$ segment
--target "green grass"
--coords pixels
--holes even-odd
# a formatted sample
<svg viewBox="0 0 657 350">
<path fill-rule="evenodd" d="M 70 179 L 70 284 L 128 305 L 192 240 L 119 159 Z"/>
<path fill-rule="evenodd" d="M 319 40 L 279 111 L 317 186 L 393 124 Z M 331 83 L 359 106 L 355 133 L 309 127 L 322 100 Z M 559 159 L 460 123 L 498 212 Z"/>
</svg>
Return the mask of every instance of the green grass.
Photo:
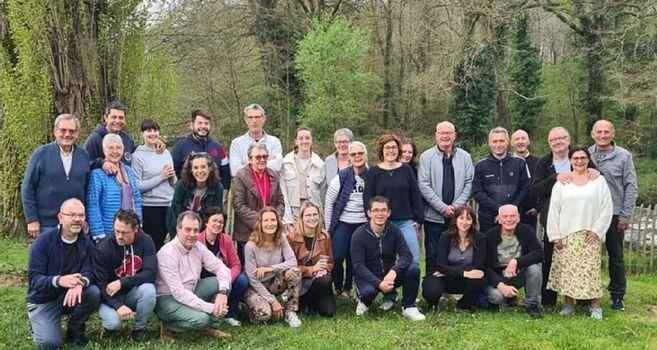
<svg viewBox="0 0 657 350">
<path fill-rule="evenodd" d="M 130 330 L 124 329 L 114 341 L 99 341 L 100 321 L 97 315 L 93 315 L 88 325 L 88 334 L 92 340 L 89 349 L 203 349 L 213 348 L 238 349 L 453 349 L 606 349 L 657 349 L 657 306 L 657 278 L 650 276 L 630 276 L 628 280 L 627 311 L 615 312 L 608 307 L 609 299 L 603 299 L 605 321 L 600 322 L 590 321 L 584 311 L 573 317 L 563 318 L 555 314 L 548 315 L 542 320 L 530 320 L 523 311 L 508 309 L 500 313 L 478 312 L 471 316 L 453 313 L 453 304 L 441 304 L 441 311 L 429 313 L 426 322 L 414 323 L 403 319 L 398 307 L 388 314 L 378 310 L 379 301 L 374 303 L 371 314 L 361 318 L 354 316 L 355 302 L 340 300 L 338 318 L 329 319 L 300 315 L 304 323 L 300 329 L 290 329 L 281 322 L 265 325 L 244 324 L 241 328 L 224 329 L 233 334 L 232 339 L 220 342 L 197 333 L 184 334 L 173 343 L 164 343 L 159 340 L 157 319 L 153 317 L 148 329 L 152 339 L 149 343 L 137 346 L 119 338 L 127 338 Z M 25 286 L 0 288 L 0 348 L 13 349 L 33 348 L 26 311 Z M 0 240 L 3 247 L 2 266 L 10 266 L 9 272 L 24 270 L 26 265 L 26 246 L 17 242 L 14 246 L 4 240 Z"/>
</svg>

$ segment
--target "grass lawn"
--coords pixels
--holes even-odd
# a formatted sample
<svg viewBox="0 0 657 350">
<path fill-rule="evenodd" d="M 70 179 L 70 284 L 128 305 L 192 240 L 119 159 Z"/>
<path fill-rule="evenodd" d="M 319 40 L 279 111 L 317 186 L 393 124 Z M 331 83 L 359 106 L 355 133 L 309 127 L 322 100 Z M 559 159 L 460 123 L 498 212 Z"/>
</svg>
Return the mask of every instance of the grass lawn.
<svg viewBox="0 0 657 350">
<path fill-rule="evenodd" d="M 233 334 L 232 340 L 219 342 L 199 334 L 185 334 L 172 343 L 163 343 L 158 338 L 158 325 L 154 316 L 148 328 L 153 340 L 138 347 L 124 340 L 99 341 L 100 323 L 98 316 L 94 315 L 88 325 L 88 334 L 92 340 L 87 349 L 202 349 L 214 348 L 235 349 L 424 349 L 595 349 L 657 349 L 657 278 L 653 276 L 630 276 L 628 280 L 627 311 L 615 312 L 608 307 L 609 299 L 604 300 L 604 322 L 591 321 L 584 311 L 573 317 L 563 318 L 555 314 L 545 316 L 543 320 L 530 320 L 522 310 L 507 309 L 500 313 L 481 311 L 469 316 L 453 313 L 453 303 L 441 304 L 441 311 L 428 313 L 426 322 L 413 323 L 402 318 L 399 306 L 387 313 L 378 310 L 379 301 L 374 303 L 371 313 L 362 318 L 355 316 L 355 302 L 340 300 L 338 318 L 324 319 L 312 316 L 300 315 L 304 323 L 300 329 L 289 329 L 283 322 L 267 325 L 245 325 L 240 328 L 223 329 Z M 0 349 L 33 348 L 26 311 L 25 293 L 27 288 L 6 283 L 0 287 Z M 0 274 L 23 274 L 26 269 L 26 243 L 18 240 L 0 239 Z M 130 332 L 126 329 L 116 337 L 126 338 Z"/>
</svg>

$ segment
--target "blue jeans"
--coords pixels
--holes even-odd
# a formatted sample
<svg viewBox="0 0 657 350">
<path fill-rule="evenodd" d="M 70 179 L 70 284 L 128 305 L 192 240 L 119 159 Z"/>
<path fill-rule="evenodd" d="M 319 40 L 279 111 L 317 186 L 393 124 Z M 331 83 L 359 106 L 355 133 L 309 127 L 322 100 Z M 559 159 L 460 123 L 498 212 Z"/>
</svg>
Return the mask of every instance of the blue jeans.
<svg viewBox="0 0 657 350">
<path fill-rule="evenodd" d="M 414 226 L 412 220 L 391 220 L 391 222 L 397 226 L 401 231 L 410 250 L 413 257 L 413 261 L 415 264 L 419 264 L 420 256 L 419 244 L 416 230 Z"/>
<path fill-rule="evenodd" d="M 446 219 L 445 223 L 439 223 L 427 221 L 424 222 L 425 240 L 425 276 L 428 276 L 437 270 L 437 258 L 439 241 L 442 234 L 449 227 L 449 221 Z"/>
<path fill-rule="evenodd" d="M 351 224 L 339 222 L 331 236 L 333 256 L 335 261 L 334 268 L 332 275 L 333 280 L 336 291 L 350 291 L 352 288 L 352 266 L 350 250 L 351 239 L 353 234 L 358 227 L 362 226 L 362 224 Z M 343 265 L 346 259 L 346 271 Z"/>
<path fill-rule="evenodd" d="M 133 329 L 138 331 L 145 329 L 149 318 L 155 308 L 156 300 L 156 293 L 154 285 L 150 283 L 146 283 L 132 288 L 126 293 L 123 293 L 117 296 L 122 302 L 126 306 L 133 310 L 136 314 Z M 121 328 L 122 322 L 119 315 L 115 309 L 107 304 L 101 303 L 98 310 L 100 316 L 102 320 L 102 327 L 109 330 L 116 330 Z"/>
<path fill-rule="evenodd" d="M 83 290 L 81 299 L 81 303 L 73 307 L 63 307 L 64 292 L 57 299 L 41 304 L 36 304 L 28 303 L 27 307 L 28 315 L 31 325 L 34 341 L 38 348 L 59 348 L 63 344 L 60 327 L 62 314 L 69 314 L 68 327 L 67 334 L 77 337 L 84 335 L 85 331 L 85 324 L 92 313 L 97 310 L 100 299 L 100 292 L 96 285 L 90 285 Z"/>
<path fill-rule="evenodd" d="M 228 312 L 225 318 L 236 318 L 239 308 L 239 302 L 242 298 L 249 286 L 249 281 L 247 276 L 244 271 L 233 281 L 232 286 L 227 302 L 228 308 Z"/>
<path fill-rule="evenodd" d="M 396 293 L 396 289 L 401 286 L 403 286 L 403 290 L 402 305 L 404 308 L 413 307 L 418 294 L 420 278 L 420 271 L 418 265 L 412 262 L 406 269 L 398 273 L 395 280 L 394 289 L 388 293 L 384 293 L 384 300 L 389 300 L 392 293 Z M 359 300 L 369 307 L 380 291 L 379 286 L 373 285 L 366 281 L 358 278 L 358 276 L 353 276 L 358 290 Z"/>
</svg>

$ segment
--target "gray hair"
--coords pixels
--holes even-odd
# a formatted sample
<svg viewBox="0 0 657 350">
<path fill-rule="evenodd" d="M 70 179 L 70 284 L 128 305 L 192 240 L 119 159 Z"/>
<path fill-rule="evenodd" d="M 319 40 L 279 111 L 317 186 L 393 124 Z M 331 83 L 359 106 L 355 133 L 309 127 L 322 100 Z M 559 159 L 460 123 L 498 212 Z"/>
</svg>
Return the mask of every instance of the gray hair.
<svg viewBox="0 0 657 350">
<path fill-rule="evenodd" d="M 243 112 L 246 115 L 248 111 L 252 110 L 256 110 L 260 111 L 262 116 L 265 117 L 266 117 L 266 112 L 264 108 L 258 104 L 253 103 L 244 108 Z"/>
<path fill-rule="evenodd" d="M 249 145 L 247 152 L 248 157 L 250 160 L 253 150 L 256 149 L 261 149 L 268 153 L 269 153 L 268 150 L 267 145 L 263 143 L 256 143 L 254 142 Z"/>
<path fill-rule="evenodd" d="M 553 133 L 554 132 L 559 131 L 563 131 L 566 135 L 570 136 L 568 130 L 563 127 L 559 126 L 555 127 L 551 128 L 548 133 L 548 138 L 549 140 L 549 135 Z"/>
<path fill-rule="evenodd" d="M 353 141 L 348 147 L 348 151 L 351 153 L 353 147 L 357 146 L 361 147 L 364 151 L 367 156 L 368 153 L 367 148 L 365 144 L 359 141 Z"/>
<path fill-rule="evenodd" d="M 123 142 L 121 138 L 118 134 L 108 133 L 103 138 L 102 143 L 102 147 L 105 148 L 111 144 L 115 143 L 119 143 L 123 148 L 124 146 Z"/>
<path fill-rule="evenodd" d="M 60 207 L 60 212 L 64 212 L 65 208 L 71 204 L 76 203 L 82 205 L 84 208 L 84 204 L 79 199 L 75 198 L 69 198 L 62 203 Z"/>
<path fill-rule="evenodd" d="M 66 121 L 70 121 L 70 120 L 74 121 L 76 127 L 76 131 L 80 129 L 80 122 L 78 117 L 74 114 L 69 114 L 65 113 L 57 116 L 54 122 L 54 127 L 56 130 L 59 126 L 61 122 Z"/>
<path fill-rule="evenodd" d="M 509 136 L 508 132 L 505 128 L 501 127 L 496 127 L 489 131 L 488 140 L 489 138 L 489 141 L 493 134 L 504 134 L 505 138 L 508 140 L 509 140 Z"/>
<path fill-rule="evenodd" d="M 353 142 L 354 138 L 354 134 L 353 133 L 350 129 L 346 128 L 342 128 L 335 131 L 333 137 L 333 139 L 334 143 L 338 136 L 345 136 L 350 140 L 348 141 Z"/>
<path fill-rule="evenodd" d="M 178 229 L 182 228 L 182 221 L 186 218 L 197 221 L 199 224 L 199 228 L 201 224 L 202 226 L 202 221 L 199 215 L 191 210 L 188 210 L 183 212 L 177 217 L 176 224 L 176 228 Z"/>
</svg>

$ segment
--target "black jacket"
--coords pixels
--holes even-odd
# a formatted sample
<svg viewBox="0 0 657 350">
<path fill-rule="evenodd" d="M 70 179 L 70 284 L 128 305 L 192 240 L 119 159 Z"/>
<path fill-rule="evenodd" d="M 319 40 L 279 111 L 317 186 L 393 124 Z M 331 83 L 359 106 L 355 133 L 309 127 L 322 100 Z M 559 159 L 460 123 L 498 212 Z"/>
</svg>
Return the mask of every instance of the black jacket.
<svg viewBox="0 0 657 350">
<path fill-rule="evenodd" d="M 519 223 L 515 230 L 515 234 L 521 247 L 521 256 L 517 258 L 517 266 L 518 270 L 531 265 L 543 262 L 544 258 L 543 248 L 537 240 L 535 232 L 530 225 Z M 502 275 L 503 268 L 496 267 L 498 263 L 497 254 L 497 247 L 501 241 L 501 225 L 496 226 L 485 233 L 488 248 L 485 271 L 485 274 L 489 284 L 495 287 L 500 282 L 506 281 Z"/>
<path fill-rule="evenodd" d="M 448 239 L 447 231 L 441 235 L 438 246 L 437 255 L 437 270 L 448 277 L 463 277 L 464 271 L 477 270 L 484 270 L 486 258 L 487 249 L 485 236 L 477 231 L 475 236 L 475 240 L 473 248 L 473 261 L 471 265 L 461 266 L 457 266 L 449 265 L 448 256 L 451 249 L 451 245 Z M 432 273 L 428 271 L 427 274 Z"/>
<path fill-rule="evenodd" d="M 381 236 L 377 237 L 368 222 L 359 227 L 353 234 L 351 242 L 351 253 L 354 279 L 366 282 L 377 287 L 381 282 L 387 273 L 392 269 L 399 274 L 409 266 L 413 261 L 411 253 L 399 228 L 391 223 L 387 223 Z"/>
<path fill-rule="evenodd" d="M 531 190 L 531 184 L 533 180 L 534 176 L 534 172 L 539 159 L 536 155 L 530 154 L 524 160 L 526 161 L 528 169 L 530 173 L 530 181 L 529 188 L 523 201 L 521 204 L 523 211 L 520 216 L 524 216 L 524 212 L 528 210 L 533 208 L 537 208 L 537 198 Z"/>
<path fill-rule="evenodd" d="M 119 246 L 116 241 L 116 238 L 112 235 L 103 240 L 97 245 L 93 258 L 93 266 L 95 281 L 101 293 L 101 301 L 106 304 L 116 309 L 124 305 L 117 296 L 121 294 L 126 293 L 133 287 L 146 283 L 154 283 L 157 271 L 157 257 L 154 243 L 151 237 L 142 231 L 139 231 L 132 245 L 126 246 Z M 106 292 L 106 285 L 118 279 L 121 281 L 121 289 L 114 297 L 110 297 Z"/>
</svg>

